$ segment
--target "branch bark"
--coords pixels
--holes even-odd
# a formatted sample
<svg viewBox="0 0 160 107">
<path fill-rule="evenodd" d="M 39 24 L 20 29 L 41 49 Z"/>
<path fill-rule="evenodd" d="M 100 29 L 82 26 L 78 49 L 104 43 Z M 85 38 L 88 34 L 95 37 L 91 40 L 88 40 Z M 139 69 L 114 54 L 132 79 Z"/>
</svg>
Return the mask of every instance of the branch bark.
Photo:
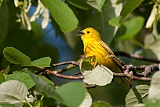
<svg viewBox="0 0 160 107">
<path fill-rule="evenodd" d="M 160 60 L 148 58 L 142 57 L 144 56 L 134 54 L 130 54 L 123 52 L 115 52 L 114 51 L 115 55 L 127 56 L 125 57 L 133 58 L 139 60 L 143 60 L 152 62 L 156 63 L 160 63 Z"/>
<path fill-rule="evenodd" d="M 158 71 L 159 69 L 159 64 L 148 65 L 134 66 L 131 64 L 129 65 L 124 65 L 122 68 L 124 72 L 123 73 L 119 73 L 113 72 L 114 77 L 126 77 L 131 79 L 132 80 L 148 81 L 152 80 L 151 79 L 151 78 L 146 77 L 154 71 Z M 79 66 L 80 61 L 85 57 L 81 57 L 78 61 L 68 61 L 55 64 L 52 64 L 51 67 L 48 67 L 44 68 L 40 67 L 41 71 L 45 71 L 48 74 L 50 74 L 58 77 L 61 78 L 76 80 L 82 79 L 85 78 L 81 75 L 82 76 L 71 76 L 60 74 L 62 72 L 70 69 L 74 67 L 75 66 Z M 63 65 L 67 65 L 67 64 L 69 65 L 65 67 L 65 68 L 52 71 L 52 70 L 49 69 L 52 67 L 54 67 Z M 145 58 L 137 56 L 132 55 L 128 55 L 130 56 L 139 59 L 145 59 Z M 138 70 L 144 70 L 144 71 L 140 73 L 136 71 Z M 157 60 L 151 60 L 154 61 L 158 62 L 157 61 L 159 60 L 155 61 Z"/>
</svg>

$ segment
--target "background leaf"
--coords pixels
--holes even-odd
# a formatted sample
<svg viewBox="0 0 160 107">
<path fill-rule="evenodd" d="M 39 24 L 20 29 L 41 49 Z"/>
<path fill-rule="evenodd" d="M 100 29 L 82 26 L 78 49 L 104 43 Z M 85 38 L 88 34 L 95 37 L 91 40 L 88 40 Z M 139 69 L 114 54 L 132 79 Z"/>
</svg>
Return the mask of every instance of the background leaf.
<svg viewBox="0 0 160 107">
<path fill-rule="evenodd" d="M 0 87 L 0 96 L 1 96 L 0 98 L 0 102 L 4 102 L 12 104 L 19 104 L 21 105 L 23 100 L 24 100 L 27 95 L 27 93 L 28 91 L 26 86 L 22 83 L 16 80 L 11 80 L 7 81 L 1 84 Z"/>
<path fill-rule="evenodd" d="M 125 21 L 123 25 L 119 28 L 117 32 L 116 37 L 120 37 L 122 39 L 129 39 L 129 40 L 133 39 L 134 35 L 135 37 L 137 33 L 140 32 L 141 28 L 142 29 L 144 22 L 144 18 L 140 16 L 135 16 L 137 17 L 133 17 L 132 19 Z"/>
<path fill-rule="evenodd" d="M 8 61 L 13 64 L 19 64 L 23 66 L 32 66 L 32 64 L 30 58 L 18 50 L 12 47 L 6 47 L 3 52 L 3 54 L 7 61 Z"/>
<path fill-rule="evenodd" d="M 160 60 L 160 53 L 159 55 L 160 51 L 160 47 L 159 49 L 160 41 L 160 37 L 155 40 L 154 36 L 151 34 L 146 35 L 147 37 L 145 39 L 144 44 L 145 48 L 142 52 L 141 55 L 142 55 L 149 58 L 153 58 L 154 59 L 155 58 Z"/>
<path fill-rule="evenodd" d="M 123 7 L 121 11 L 120 16 L 122 16 L 121 20 L 119 21 L 123 22 L 128 15 L 132 12 L 133 12 L 133 10 L 139 6 L 143 1 L 144 0 L 134 0 L 134 2 L 131 0 L 125 0 Z"/>
<path fill-rule="evenodd" d="M 47 96 L 55 99 L 55 100 L 60 102 L 65 105 L 70 106 L 79 106 L 83 100 L 85 96 L 86 90 L 87 89 L 85 89 L 83 84 L 79 82 L 68 83 L 61 86 L 55 90 L 53 85 L 48 83 L 43 79 L 41 78 L 43 77 L 37 76 L 34 74 L 30 72 L 31 73 L 29 73 L 32 78 L 35 82 L 38 87 L 39 91 L 43 93 L 43 94 Z M 80 93 L 82 94 L 77 94 Z"/>
<path fill-rule="evenodd" d="M 109 44 L 110 44 L 112 40 L 115 35 L 116 30 L 117 32 L 117 27 L 114 27 L 108 24 L 110 23 L 108 21 L 113 18 L 118 16 L 122 7 L 122 5 L 115 5 L 116 1 L 117 0 L 106 0 L 103 6 L 102 11 L 103 12 L 96 12 L 90 16 L 90 17 L 87 22 L 85 27 L 91 27 L 96 28 L 97 32 L 98 30 L 101 35 L 102 39 L 103 40 Z M 100 20 L 97 20 L 98 19 Z"/>
<path fill-rule="evenodd" d="M 49 10 L 54 19 L 58 24 L 61 30 L 65 33 L 73 30 L 77 27 L 78 23 L 78 21 L 72 10 L 62 1 L 58 0 L 50 1 L 52 0 L 41 0 L 42 2 Z"/>
<path fill-rule="evenodd" d="M 6 81 L 5 77 L 1 71 L 0 74 L 0 84 Z"/>
<path fill-rule="evenodd" d="M 126 107 L 136 106 L 137 105 L 141 103 L 146 103 L 147 99 L 149 86 L 147 85 L 138 85 L 134 88 L 130 89 L 130 90 L 126 96 L 125 103 L 126 101 Z"/>
<path fill-rule="evenodd" d="M 14 71 L 13 74 L 5 75 L 6 76 L 6 80 L 17 80 L 25 84 L 27 88 L 28 89 L 32 88 L 35 84 L 35 83 L 32 79 L 28 73 L 24 72 Z"/>
<path fill-rule="evenodd" d="M 113 18 L 110 20 L 109 19 L 109 24 L 113 26 L 118 26 L 119 28 L 120 24 L 119 22 L 120 20 L 120 16 Z"/>
<path fill-rule="evenodd" d="M 96 9 L 101 12 L 102 10 L 102 8 L 105 2 L 105 0 L 86 0 L 86 3 Z"/>
<path fill-rule="evenodd" d="M 66 1 L 74 6 L 79 8 L 82 9 L 87 10 L 92 8 L 83 0 L 66 0 Z"/>
<path fill-rule="evenodd" d="M 73 106 L 77 107 L 81 104 L 85 97 L 87 91 L 86 90 L 84 87 L 83 83 L 79 82 L 71 82 L 66 84 L 65 84 L 61 86 L 55 90 L 60 96 L 63 100 L 63 101 L 62 103 L 70 107 L 75 107 Z M 79 94 L 80 93 L 82 94 Z"/>
<path fill-rule="evenodd" d="M 59 95 L 55 92 L 54 88 L 55 88 L 53 84 L 49 84 L 46 80 L 47 79 L 44 79 L 41 77 L 30 72 L 29 73 L 30 75 L 33 80 L 36 84 L 38 88 L 38 89 L 40 92 L 48 97 L 54 98 L 55 99 L 61 102 L 62 100 Z"/>
<path fill-rule="evenodd" d="M 151 99 L 153 100 L 148 100 L 148 101 L 145 106 L 142 107 L 159 107 L 160 105 L 160 101 L 159 100 L 155 100 Z"/>
<path fill-rule="evenodd" d="M 32 61 L 32 63 L 33 65 L 39 67 L 49 67 L 51 62 L 51 58 L 49 57 L 45 57 Z"/>
<path fill-rule="evenodd" d="M 9 104 L 10 103 L 0 103 L 0 107 L 17 107 L 17 106 Z"/>
<path fill-rule="evenodd" d="M 160 78 L 160 72 L 156 72 L 153 76 L 152 78 L 151 85 L 149 89 L 149 92 L 148 99 L 153 99 L 156 100 L 154 99 L 160 100 L 160 95 L 159 97 L 160 93 L 160 82 L 159 84 Z"/>
<path fill-rule="evenodd" d="M 87 92 L 86 92 L 84 100 L 82 102 L 79 107 L 90 107 L 92 104 L 92 100 L 91 95 Z"/>
<path fill-rule="evenodd" d="M 50 84 L 54 86 L 54 85 L 53 81 L 49 80 L 48 78 L 44 76 L 40 76 L 41 78 L 45 80 L 48 84 Z"/>
</svg>

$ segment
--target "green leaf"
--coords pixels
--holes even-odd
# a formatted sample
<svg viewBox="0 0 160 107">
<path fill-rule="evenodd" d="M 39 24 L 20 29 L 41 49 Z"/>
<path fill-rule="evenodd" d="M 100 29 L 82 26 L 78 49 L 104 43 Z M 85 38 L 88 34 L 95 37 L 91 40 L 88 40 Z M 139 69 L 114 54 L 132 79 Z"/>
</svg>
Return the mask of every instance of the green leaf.
<svg viewBox="0 0 160 107">
<path fill-rule="evenodd" d="M 72 5 L 81 9 L 87 10 L 92 8 L 83 0 L 65 0 Z"/>
<path fill-rule="evenodd" d="M 0 7 L 2 5 L 3 1 L 4 0 L 0 0 Z"/>
<path fill-rule="evenodd" d="M 0 73 L 0 84 L 6 81 L 5 78 L 5 77 L 1 71 Z"/>
<path fill-rule="evenodd" d="M 148 100 L 148 101 L 145 106 L 142 107 L 160 107 L 160 100 L 155 100 L 151 99 L 153 100 Z"/>
<path fill-rule="evenodd" d="M 83 83 L 79 82 L 72 82 L 65 84 L 61 86 L 55 90 L 61 97 L 63 100 L 63 102 L 62 103 L 69 107 L 77 107 L 81 104 L 85 97 L 86 92 L 87 92 L 85 88 L 84 87 Z"/>
<path fill-rule="evenodd" d="M 86 3 L 96 9 L 101 12 L 102 10 L 102 8 L 105 2 L 105 0 L 86 0 Z"/>
<path fill-rule="evenodd" d="M 131 39 L 129 40 L 133 39 L 134 35 L 135 37 L 137 33 L 142 29 L 144 22 L 144 18 L 140 16 L 135 16 L 137 17 L 134 17 L 127 21 L 125 21 L 123 26 L 118 29 L 116 36 L 121 38 L 122 39 Z"/>
<path fill-rule="evenodd" d="M 87 92 L 86 91 L 85 97 L 83 101 L 80 105 L 79 107 L 91 107 L 92 103 L 92 99 L 89 93 Z"/>
<path fill-rule="evenodd" d="M 40 76 L 41 78 L 45 80 L 48 84 L 54 85 L 53 81 L 50 80 L 44 76 Z"/>
<path fill-rule="evenodd" d="M 109 19 L 109 24 L 113 26 L 118 26 L 119 28 L 120 24 L 119 22 L 120 20 L 120 16 L 113 18 L 110 20 Z"/>
<path fill-rule="evenodd" d="M 96 64 L 96 60 L 95 62 L 93 58 L 91 59 L 92 58 L 88 59 L 90 58 L 85 58 L 81 63 L 80 65 L 81 69 L 80 67 L 81 72 L 84 77 L 83 81 L 89 84 L 93 84 L 101 86 L 103 86 L 107 84 L 111 83 L 111 82 L 113 78 L 113 72 L 106 67 L 102 65 L 100 65 L 102 66 L 98 65 L 96 67 L 95 66 Z M 93 65 L 91 64 L 94 64 L 94 66 Z M 92 67 L 95 67 L 95 68 L 94 68 Z"/>
<path fill-rule="evenodd" d="M 97 61 L 93 55 L 92 57 L 84 58 L 80 63 L 80 69 L 82 73 L 85 71 L 91 70 L 98 64 Z"/>
<path fill-rule="evenodd" d="M 8 74 L 8 73 L 10 69 L 10 65 L 8 65 L 4 71 L 4 74 Z"/>
<path fill-rule="evenodd" d="M 51 84 L 50 84 L 41 77 L 34 74 L 30 72 L 29 73 L 30 75 L 33 80 L 36 84 L 40 92 L 49 97 L 56 99 L 58 101 L 62 102 L 62 100 L 58 94 L 56 93 L 54 89 L 55 89 L 55 86 Z"/>
<path fill-rule="evenodd" d="M 39 67 L 49 67 L 51 62 L 51 58 L 49 57 L 45 57 L 32 61 L 32 63 L 33 65 Z"/>
<path fill-rule="evenodd" d="M 109 21 L 110 25 L 115 26 L 120 26 L 128 15 L 136 9 L 143 1 L 144 0 L 135 0 L 134 2 L 131 0 L 125 0 L 124 4 L 119 16 L 114 18 Z M 134 24 L 133 22 L 132 26 Z"/>
<path fill-rule="evenodd" d="M 160 51 L 160 47 L 159 49 L 160 43 L 160 35 L 159 38 L 158 37 L 156 41 L 153 35 L 154 34 L 149 34 L 147 35 L 146 36 L 146 37 L 144 41 L 145 49 L 143 49 L 141 55 L 145 56 L 144 57 L 156 59 L 160 59 L 160 53 L 159 55 Z"/>
<path fill-rule="evenodd" d="M 48 8 L 51 14 L 55 20 L 58 24 L 61 30 L 65 33 L 73 30 L 77 27 L 78 23 L 78 21 L 72 10 L 62 1 L 60 0 L 41 0 L 44 5 Z"/>
<path fill-rule="evenodd" d="M 98 101 L 93 103 L 93 107 L 112 107 L 110 104 L 104 101 Z"/>
<path fill-rule="evenodd" d="M 80 105 L 80 104 L 83 100 L 85 96 L 86 90 L 87 89 L 85 89 L 83 84 L 79 82 L 68 83 L 61 86 L 55 90 L 55 87 L 51 84 L 50 84 L 43 79 L 42 78 L 42 77 L 36 75 L 30 72 L 29 73 L 30 75 L 35 82 L 40 92 L 41 92 L 45 95 L 49 97 L 53 98 L 57 101 L 58 101 L 67 106 L 75 106 L 75 107 Z M 82 94 L 79 94 L 80 93 Z"/>
<path fill-rule="evenodd" d="M 149 92 L 148 99 L 155 99 L 160 100 L 160 95 L 159 97 L 160 93 L 160 81 L 159 83 L 160 79 L 160 72 L 156 72 L 152 77 L 151 85 L 149 89 Z"/>
<path fill-rule="evenodd" d="M 28 73 L 24 72 L 22 72 L 14 71 L 13 74 L 6 75 L 6 80 L 17 80 L 25 84 L 27 88 L 28 89 L 32 88 L 35 84 L 34 82 Z"/>
<path fill-rule="evenodd" d="M 0 99 L 0 103 L 1 102 L 12 104 L 15 104 L 22 105 L 22 104 L 24 100 L 27 95 L 27 93 L 28 91 L 26 86 L 22 83 L 16 80 L 11 80 L 7 81 L 1 84 L 0 87 L 0 97 L 1 95 Z"/>
<path fill-rule="evenodd" d="M 126 0 L 117 0 L 116 3 L 116 4 L 120 4 L 124 2 Z"/>
<path fill-rule="evenodd" d="M 7 61 L 8 61 L 13 64 L 17 64 L 23 66 L 33 66 L 29 57 L 24 54 L 18 50 L 12 47 L 7 47 L 3 50 L 3 54 Z"/>
<path fill-rule="evenodd" d="M 148 33 L 145 38 L 144 41 L 145 48 L 147 48 L 154 44 L 156 42 L 154 37 L 152 33 Z"/>
<path fill-rule="evenodd" d="M 43 107 L 43 101 L 42 100 L 38 100 L 37 102 L 36 100 L 36 104 L 32 107 Z"/>
<path fill-rule="evenodd" d="M 130 90 L 126 96 L 126 100 L 125 98 L 126 105 L 125 103 L 126 107 L 128 107 L 135 106 L 141 103 L 145 103 L 147 100 L 149 86 L 147 85 L 137 85 L 137 86 L 131 89 Z"/>
<path fill-rule="evenodd" d="M 17 107 L 17 106 L 7 103 L 0 103 L 0 107 Z"/>
<path fill-rule="evenodd" d="M 120 16 L 122 16 L 121 20 L 119 21 L 123 22 L 127 16 L 137 8 L 143 1 L 144 0 L 134 0 L 134 2 L 131 0 L 125 0 L 123 7 L 121 11 Z"/>
<path fill-rule="evenodd" d="M 96 12 L 90 16 L 86 24 L 85 23 L 85 27 L 89 27 L 88 26 L 95 28 L 101 35 L 102 39 L 103 40 L 107 43 L 110 44 L 115 35 L 116 31 L 117 31 L 117 27 L 116 27 L 109 25 L 109 24 L 108 20 L 109 21 L 113 18 L 118 16 L 122 7 L 122 5 L 115 5 L 116 0 L 106 0 L 103 6 L 102 11 L 103 12 Z"/>
</svg>

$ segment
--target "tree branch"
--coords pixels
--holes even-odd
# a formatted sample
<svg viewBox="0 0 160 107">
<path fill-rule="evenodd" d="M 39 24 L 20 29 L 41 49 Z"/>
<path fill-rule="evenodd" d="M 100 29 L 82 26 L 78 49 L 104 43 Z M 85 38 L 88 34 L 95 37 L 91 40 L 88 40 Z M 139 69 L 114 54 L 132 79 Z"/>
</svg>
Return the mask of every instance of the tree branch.
<svg viewBox="0 0 160 107">
<path fill-rule="evenodd" d="M 144 77 L 140 77 L 136 76 L 129 74 L 131 75 L 128 75 L 124 73 L 119 73 L 113 72 L 114 77 L 128 77 L 132 80 L 137 80 L 146 81 L 150 81 L 151 79 L 152 78 Z"/>
<path fill-rule="evenodd" d="M 54 64 L 51 65 L 51 67 L 59 66 L 69 64 L 80 66 L 78 65 L 80 64 L 76 61 L 65 61 L 67 62 L 62 62 Z"/>
<path fill-rule="evenodd" d="M 36 72 L 36 74 L 39 74 L 44 71 L 53 67 L 64 65 L 70 64 L 68 66 L 62 69 L 55 70 L 59 73 L 62 72 L 63 72 L 72 68 L 76 65 L 77 66 L 79 66 L 79 61 L 81 58 L 77 61 L 70 61 L 62 62 L 50 65 L 52 66 L 50 67 L 46 67 L 44 68 L 40 67 L 41 70 Z"/>
<path fill-rule="evenodd" d="M 122 68 L 124 72 L 123 73 L 119 73 L 113 72 L 114 77 L 126 77 L 131 79 L 132 80 L 150 81 L 152 79 L 147 77 L 146 76 L 150 74 L 154 71 L 158 71 L 159 69 L 159 64 L 148 65 L 134 66 L 131 64 L 129 65 L 124 65 Z M 40 71 L 44 71 L 48 74 L 51 74 L 60 78 L 70 79 L 75 80 L 83 79 L 85 77 L 81 76 L 71 76 L 60 74 L 62 72 L 66 70 L 68 70 L 72 68 L 76 65 L 77 66 L 79 66 L 79 64 L 82 59 L 81 57 L 78 61 L 68 61 L 55 64 L 52 64 L 52 67 L 53 67 L 69 64 L 69 65 L 62 69 L 51 71 L 53 70 L 49 70 L 50 67 L 42 68 L 44 67 L 38 67 L 42 70 Z M 138 70 L 144 70 L 144 71 L 140 73 L 136 71 Z"/>
<path fill-rule="evenodd" d="M 144 56 L 134 54 L 130 54 L 123 52 L 115 52 L 114 51 L 115 55 L 127 56 L 125 57 L 133 58 L 139 60 L 143 60 L 152 62 L 156 63 L 160 63 L 160 60 L 148 58 L 142 57 Z"/>
<path fill-rule="evenodd" d="M 113 72 L 114 77 L 127 77 L 131 79 L 132 80 L 138 80 L 145 81 L 149 81 L 152 79 L 145 76 L 149 75 L 149 74 L 154 71 L 158 71 L 159 69 L 159 68 L 158 64 L 154 64 L 152 65 L 148 65 L 150 66 L 143 65 L 142 67 L 144 70 L 145 71 L 141 73 L 137 72 L 136 71 L 137 67 L 136 67 L 132 65 L 125 65 L 125 67 L 123 69 L 125 68 L 124 73 L 119 73 Z M 45 71 L 47 74 L 51 74 L 56 76 L 60 78 L 70 79 L 75 80 L 83 79 L 85 77 L 81 76 L 69 76 L 61 74 L 57 71 L 55 69 L 54 71 L 47 69 L 41 67 L 40 69 Z M 60 62 L 59 64 L 57 65 L 60 65 Z M 63 63 L 61 63 L 61 64 L 65 64 Z"/>
<path fill-rule="evenodd" d="M 69 76 L 61 74 L 60 74 L 56 71 L 52 71 L 47 69 L 47 70 L 44 71 L 47 72 L 49 74 L 55 75 L 56 76 L 60 78 L 70 79 L 74 80 L 83 79 L 83 76 Z"/>
</svg>

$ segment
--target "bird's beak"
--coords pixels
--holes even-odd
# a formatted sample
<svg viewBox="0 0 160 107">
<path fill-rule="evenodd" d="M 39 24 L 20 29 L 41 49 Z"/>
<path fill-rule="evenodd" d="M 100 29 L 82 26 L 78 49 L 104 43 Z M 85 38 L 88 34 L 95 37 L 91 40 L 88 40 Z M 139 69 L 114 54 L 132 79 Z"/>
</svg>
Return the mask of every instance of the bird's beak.
<svg viewBox="0 0 160 107">
<path fill-rule="evenodd" d="M 81 36 L 85 34 L 83 31 L 78 31 L 79 34 L 75 35 L 77 36 Z"/>
</svg>

